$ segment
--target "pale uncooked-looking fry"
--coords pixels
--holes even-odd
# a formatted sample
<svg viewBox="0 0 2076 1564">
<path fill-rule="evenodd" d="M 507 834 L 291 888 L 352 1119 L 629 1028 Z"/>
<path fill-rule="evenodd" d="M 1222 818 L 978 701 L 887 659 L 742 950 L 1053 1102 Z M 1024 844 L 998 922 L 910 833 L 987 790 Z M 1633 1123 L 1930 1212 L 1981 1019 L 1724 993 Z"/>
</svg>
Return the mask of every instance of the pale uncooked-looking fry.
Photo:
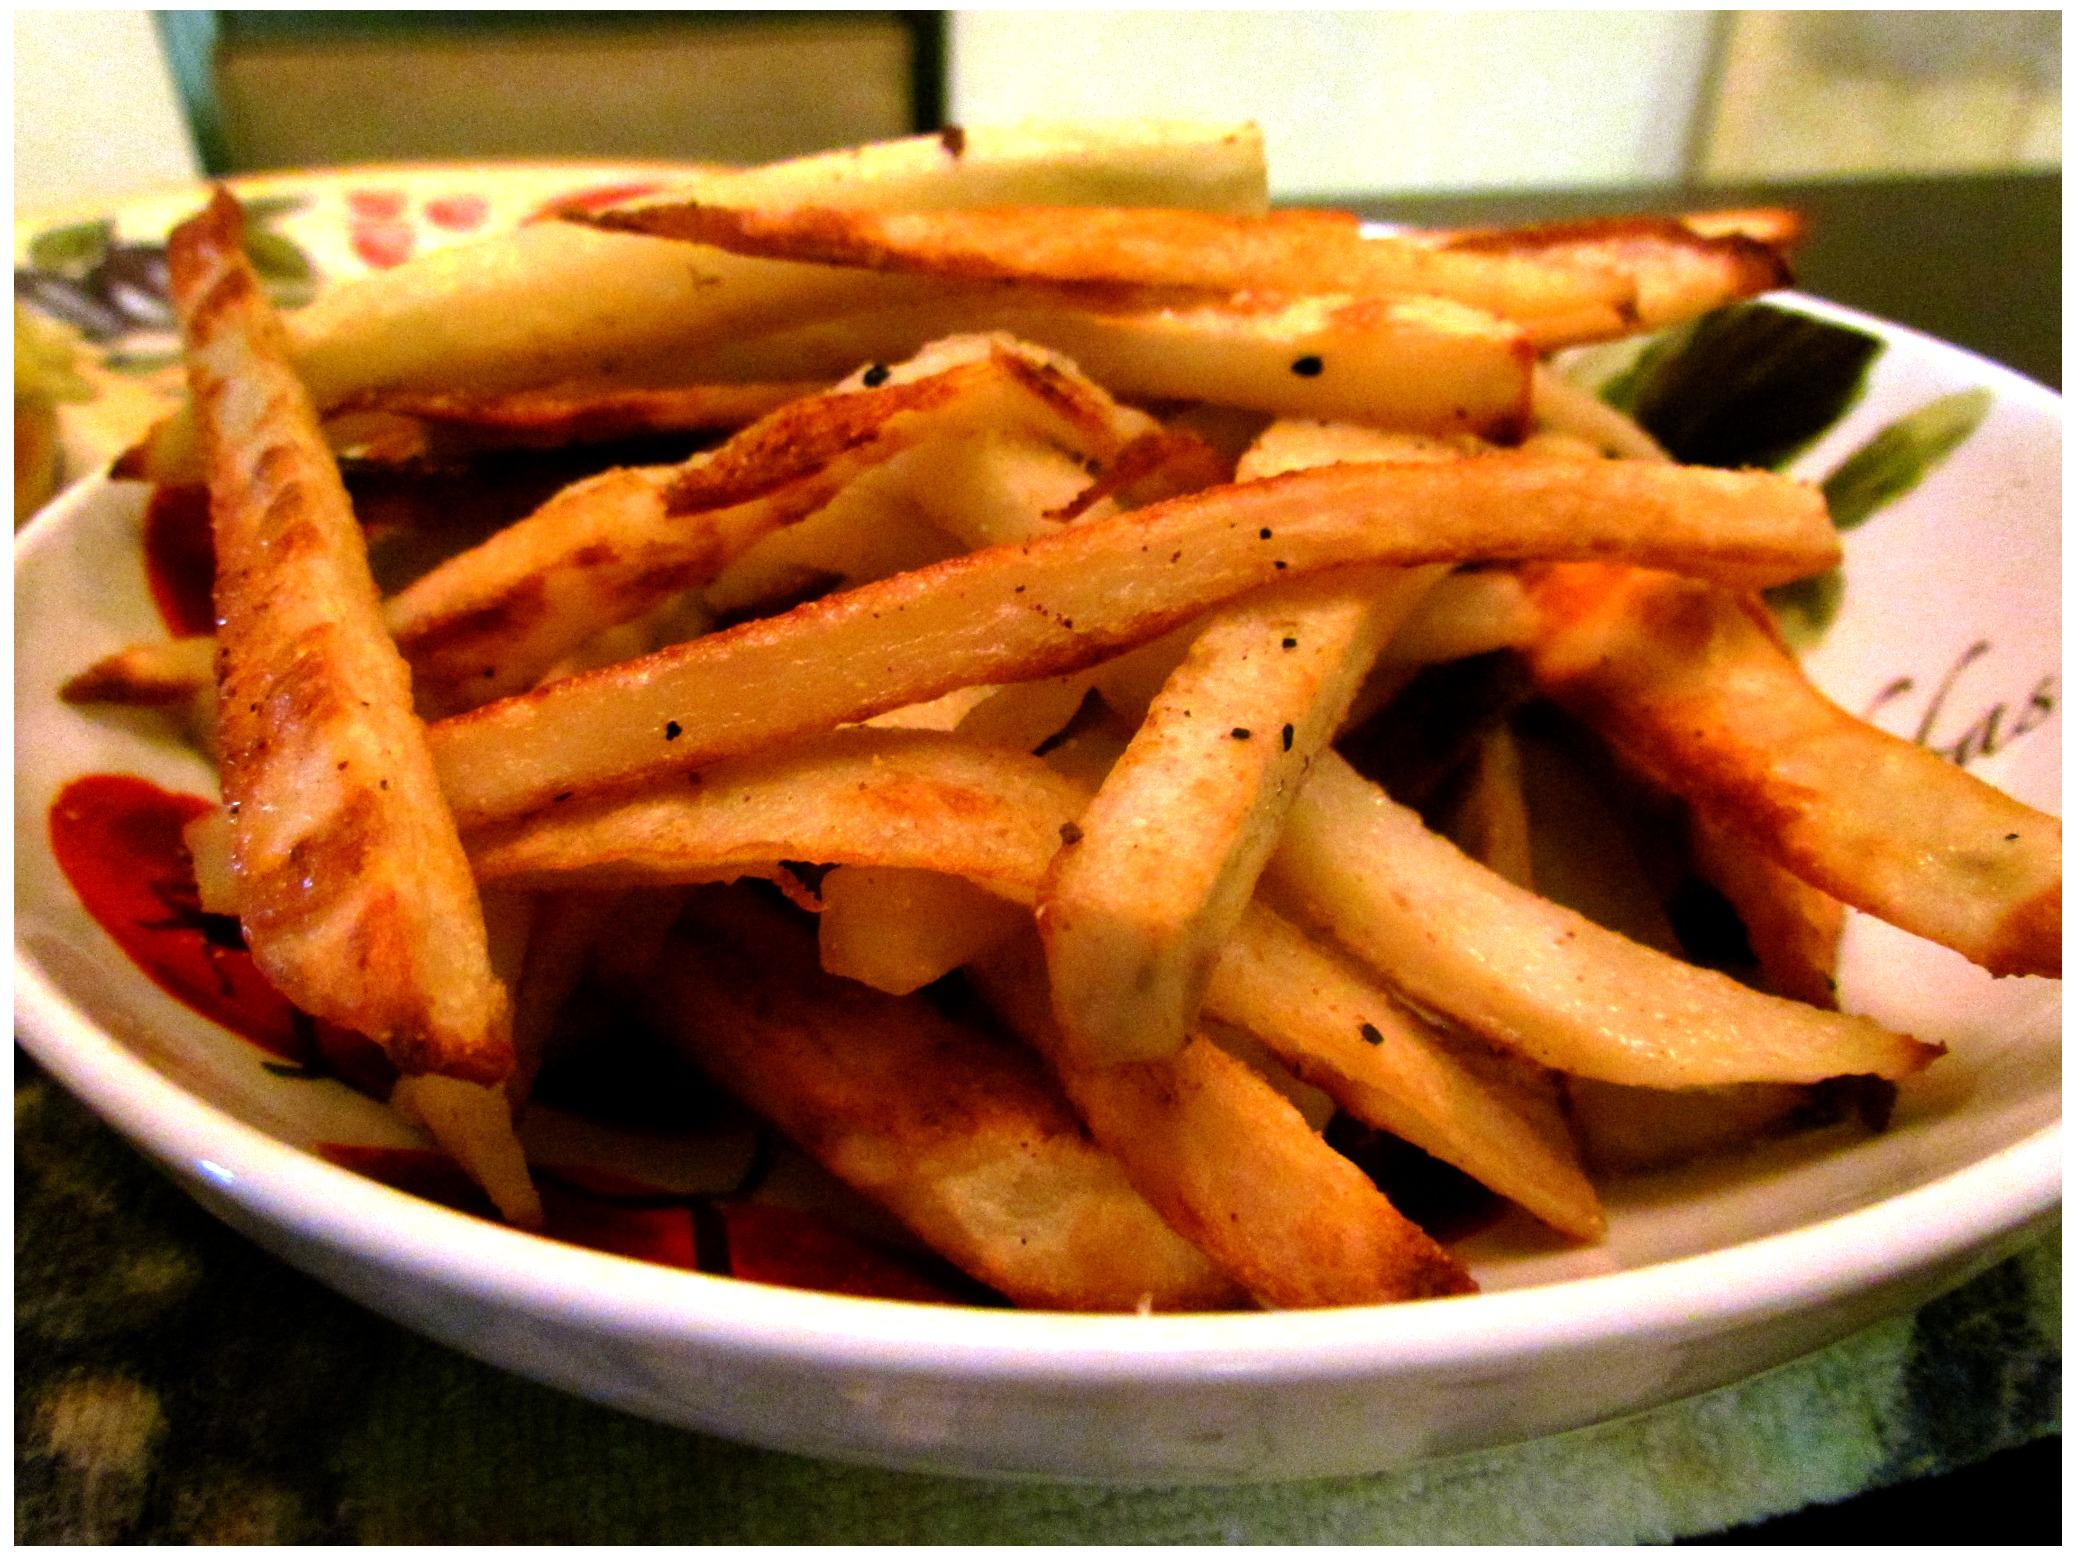
<svg viewBox="0 0 2076 1564">
<path fill-rule="evenodd" d="M 1376 652 L 1445 566 L 1410 570 L 1370 566 L 1267 587 L 1219 611 L 1196 639 L 1054 860 L 1037 909 L 1064 1046 L 1089 1065 L 1158 1058 L 1182 1048 L 1221 950 L 1249 899 L 1314 755 L 1331 740 Z"/>
<path fill-rule="evenodd" d="M 1605 735 L 1631 765 L 1702 815 L 1758 845 L 1797 876 L 1848 904 L 1957 951 L 1995 974 L 2059 975 L 2061 958 L 2061 821 L 2024 805 L 1930 751 L 1857 719 L 1820 694 L 1780 642 L 1762 606 L 1699 583 L 1652 571 L 1539 566 L 1529 577 L 1546 625 L 1529 654 L 1539 684 Z"/>
<path fill-rule="evenodd" d="M 819 971 L 811 934 L 753 898 L 709 891 L 695 898 L 646 988 L 650 1016 L 706 1071 L 852 1187 L 883 1205 L 936 1251 L 1023 1306 L 1054 1309 L 1186 1311 L 1232 1307 L 1240 1291 L 1135 1192 L 1115 1159 L 1092 1143 L 1033 1058 L 1011 1045 L 947 1019 L 921 1001 L 884 995 Z"/>
<path fill-rule="evenodd" d="M 1625 335 L 1635 330 L 1634 283 L 1615 272 L 1539 266 L 1533 260 L 1445 251 L 1403 240 L 1364 237 L 1353 214 L 1306 209 L 1247 215 L 1165 209 L 1009 207 L 928 212 L 793 207 L 746 209 L 696 202 L 650 203 L 590 219 L 604 229 L 701 242 L 744 255 L 951 278 L 1165 286 L 1302 295 L 1347 294 L 1371 297 L 1444 296 L 1528 326 L 1539 347 Z"/>
<path fill-rule="evenodd" d="M 1240 936 L 1227 943 L 1205 997 L 1206 1012 L 1250 1032 L 1298 1077 L 1324 1090 L 1350 1115 L 1420 1146 L 1574 1238 L 1593 1240 L 1606 1230 L 1600 1202 L 1580 1169 L 1563 1121 L 1523 1091 L 1508 1092 L 1462 1067 L 1430 1026 L 1414 1017 L 1371 979 L 1258 902 L 1245 911 Z"/>
<path fill-rule="evenodd" d="M 1363 563 L 1410 565 L 1479 558 L 1626 558 L 1753 586 L 1794 579 L 1829 567 L 1838 545 L 1815 490 L 1769 474 L 1493 455 L 1455 463 L 1343 465 L 1223 487 L 958 558 L 671 648 L 629 665 L 582 675 L 436 724 L 430 732 L 446 796 L 467 827 L 514 816 L 568 794 L 668 774 L 970 686 L 1042 677 L 1093 665 L 1288 571 Z"/>
<path fill-rule="evenodd" d="M 1289 1308 L 1353 1305 L 1474 1292 L 1468 1273 L 1424 1232 L 1403 1217 L 1360 1170 L 1326 1145 L 1291 1104 L 1256 1073 L 1199 1035 L 1167 1058 L 1100 1068 L 1082 1067 L 1064 1054 L 1050 1012 L 1042 949 L 1029 935 L 1000 945 L 969 968 L 997 1013 L 1047 1057 L 1095 1140 L 1117 1157 L 1134 1186 L 1169 1223 L 1269 1306 Z"/>
<path fill-rule="evenodd" d="M 1841 1075 L 1906 1076 L 1937 1058 L 1944 1049 L 1895 1034 L 1867 1019 L 1839 1015 L 1761 993 L 1628 940 L 1510 884 L 1425 828 L 1416 816 L 1327 751 L 1315 764 L 1264 881 L 1310 926 L 1323 928 L 1409 999 L 1553 1068 L 1622 1084 L 1676 1087 L 1763 1081 L 1811 1082 Z"/>
<path fill-rule="evenodd" d="M 1120 397 L 1209 401 L 1286 416 L 1345 419 L 1444 433 L 1478 433 L 1511 440 L 1526 430 L 1534 347 L 1520 327 L 1448 299 L 1238 294 L 1210 301 L 1128 289 L 1115 296 L 1048 284 L 936 284 L 916 297 L 873 301 L 762 335 L 744 334 L 695 352 L 680 365 L 681 374 L 721 380 L 788 378 L 841 374 L 860 361 L 897 359 L 950 332 L 1003 331 L 1064 353 Z M 924 280 L 862 272 L 847 274 L 896 285 Z"/>
<path fill-rule="evenodd" d="M 289 365 L 282 331 L 243 252 L 243 213 L 221 189 L 206 210 L 174 230 L 167 254 L 210 480 L 219 628 L 220 766 L 241 922 L 256 965 L 303 1011 L 371 1037 L 405 1073 L 400 1089 L 441 1143 L 482 1183 L 509 1221 L 538 1227 L 541 1216 L 498 1084 L 512 1069 L 509 998 L 491 968 L 482 909 L 411 705 L 408 670 L 386 635 L 360 532 L 308 399 Z"/>
<path fill-rule="evenodd" d="M 439 390 L 512 390 L 626 369 L 635 355 L 666 365 L 694 347 L 875 301 L 927 292 L 932 282 L 729 256 L 712 249 L 543 221 L 483 240 L 434 250 L 370 277 L 327 290 L 292 320 L 296 362 L 320 408 L 370 387 Z M 1196 204 L 1257 211 L 1266 203 L 1260 136 L 1252 127 L 1131 122 L 1112 128 L 1017 126 L 967 131 L 957 153 L 931 136 L 686 182 L 686 193 L 726 199 L 821 200 L 829 204 L 952 205 L 1028 200 Z"/>
</svg>

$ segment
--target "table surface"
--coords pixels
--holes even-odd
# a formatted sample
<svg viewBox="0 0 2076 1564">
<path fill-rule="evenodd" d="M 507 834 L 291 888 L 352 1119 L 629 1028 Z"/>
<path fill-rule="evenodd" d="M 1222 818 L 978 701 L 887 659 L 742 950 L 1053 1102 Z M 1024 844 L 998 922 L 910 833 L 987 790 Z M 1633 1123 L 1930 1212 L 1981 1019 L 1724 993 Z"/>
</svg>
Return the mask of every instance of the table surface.
<svg viewBox="0 0 2076 1564">
<path fill-rule="evenodd" d="M 18 1541 L 711 1542 L 1632 1541 L 1704 1536 L 1804 1506 L 1945 1473 L 2059 1431 L 2059 1232 L 1936 1303 L 1771 1374 L 1635 1420 L 1372 1478 L 1220 1490 L 1126 1490 L 953 1480 L 841 1467 L 646 1424 L 487 1368 L 387 1324 L 275 1261 L 204 1215 L 18 1052 L 16 1092 L 16 1520 Z M 1807 290 L 1945 336 L 2056 387 L 2060 381 L 2060 180 L 2048 175 L 1363 201 L 1365 216 L 1452 227 L 1608 212 L 1794 204 L 1812 219 L 1796 272 Z"/>
</svg>

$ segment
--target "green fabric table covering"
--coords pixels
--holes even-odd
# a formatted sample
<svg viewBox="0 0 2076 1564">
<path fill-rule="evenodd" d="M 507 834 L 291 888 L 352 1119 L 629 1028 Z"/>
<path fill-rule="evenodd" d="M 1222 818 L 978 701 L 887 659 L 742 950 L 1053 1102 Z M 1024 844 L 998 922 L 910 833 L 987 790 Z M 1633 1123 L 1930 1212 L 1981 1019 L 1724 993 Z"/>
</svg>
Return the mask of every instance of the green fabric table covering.
<svg viewBox="0 0 2076 1564">
<path fill-rule="evenodd" d="M 2060 1232 L 1935 1303 L 1754 1380 L 1617 1423 L 1368 1477 L 1227 1488 L 1130 1488 L 980 1481 L 879 1471 L 763 1451 L 643 1422 L 489 1368 L 393 1326 L 279 1263 L 209 1217 L 20 1054 L 16 1092 L 16 1530 L 18 1542 L 713 1543 L 1565 1543 L 1663 1541 L 1694 1536 L 1960 1466 L 2059 1429 Z"/>
</svg>

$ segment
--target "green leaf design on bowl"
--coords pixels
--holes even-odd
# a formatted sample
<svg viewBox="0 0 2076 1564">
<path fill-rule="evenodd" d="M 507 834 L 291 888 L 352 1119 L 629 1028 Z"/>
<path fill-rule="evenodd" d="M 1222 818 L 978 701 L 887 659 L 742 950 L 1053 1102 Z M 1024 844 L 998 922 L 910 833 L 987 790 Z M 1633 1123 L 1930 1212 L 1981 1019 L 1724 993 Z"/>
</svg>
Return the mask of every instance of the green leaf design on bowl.
<svg viewBox="0 0 2076 1564">
<path fill-rule="evenodd" d="M 78 280 L 85 277 L 103 262 L 114 236 L 114 221 L 110 218 L 101 218 L 41 231 L 31 240 L 28 253 L 31 266 L 35 269 Z"/>
<path fill-rule="evenodd" d="M 1941 397 L 1882 429 L 1827 477 L 1822 486 L 1834 525 L 1842 532 L 1859 526 L 1875 512 L 1913 490 L 1977 429 L 1994 401 L 1990 390 L 1979 387 Z"/>
<path fill-rule="evenodd" d="M 1835 468 L 1821 486 L 1835 526 L 1842 532 L 1858 527 L 1874 513 L 1912 491 L 1974 433 L 1995 401 L 1989 389 L 1979 387 L 1943 396 L 1881 429 Z M 1835 621 L 1843 600 L 1843 573 L 1834 570 L 1766 591 L 1765 596 L 1791 645 L 1807 647 Z"/>
<path fill-rule="evenodd" d="M 1679 462 L 1720 467 L 1780 467 L 1831 429 L 1861 395 L 1869 366 L 1884 348 L 1881 339 L 1868 333 L 1762 302 L 1721 309 L 1654 338 L 1630 367 L 1601 388 L 1602 399 L 1631 415 Z"/>
<path fill-rule="evenodd" d="M 317 289 L 316 271 L 306 254 L 293 240 L 263 227 L 250 226 L 245 237 L 245 253 L 264 284 L 271 300 L 277 307 L 294 308 L 311 301 Z"/>
</svg>

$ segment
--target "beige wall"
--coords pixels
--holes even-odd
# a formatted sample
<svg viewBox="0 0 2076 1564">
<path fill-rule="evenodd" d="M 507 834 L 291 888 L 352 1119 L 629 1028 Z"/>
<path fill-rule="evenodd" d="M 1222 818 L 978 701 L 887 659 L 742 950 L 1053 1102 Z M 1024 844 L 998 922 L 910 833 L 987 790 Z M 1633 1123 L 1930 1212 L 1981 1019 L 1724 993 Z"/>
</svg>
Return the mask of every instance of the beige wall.
<svg viewBox="0 0 2076 1564">
<path fill-rule="evenodd" d="M 14 196 L 17 211 L 53 208 L 92 197 L 150 189 L 193 177 L 197 164 L 148 12 L 99 10 L 49 11 L 14 11 Z"/>
<path fill-rule="evenodd" d="M 1710 64 L 1713 14 L 1688 11 L 983 11 L 954 12 L 950 33 L 950 117 L 969 122 L 1040 116 L 1253 118 L 1267 135 L 1273 183 L 1278 195 L 1618 184 L 1676 179 L 1683 169 L 1699 86 Z"/>
</svg>

